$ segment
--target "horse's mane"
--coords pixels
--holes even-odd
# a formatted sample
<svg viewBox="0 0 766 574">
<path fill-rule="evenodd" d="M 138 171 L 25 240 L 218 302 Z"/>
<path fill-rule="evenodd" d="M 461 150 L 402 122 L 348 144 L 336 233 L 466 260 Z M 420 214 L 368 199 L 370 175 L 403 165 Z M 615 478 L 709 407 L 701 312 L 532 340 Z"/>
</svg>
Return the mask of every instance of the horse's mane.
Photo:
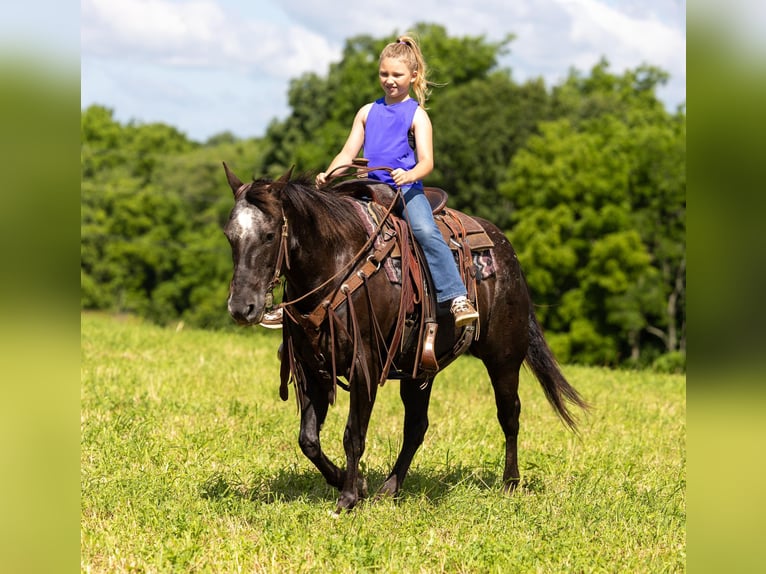
<svg viewBox="0 0 766 574">
<path fill-rule="evenodd" d="M 364 227 L 348 195 L 336 192 L 331 189 L 315 187 L 311 174 L 302 174 L 286 182 L 261 179 L 255 180 L 245 194 L 246 200 L 273 217 L 280 217 L 280 203 L 277 197 L 281 197 L 281 205 L 284 205 L 286 211 L 293 211 L 302 226 L 310 228 L 318 240 L 323 240 L 333 243 L 340 241 L 347 241 L 349 238 L 364 232 Z M 274 186 L 279 186 L 275 194 L 269 189 Z"/>
</svg>

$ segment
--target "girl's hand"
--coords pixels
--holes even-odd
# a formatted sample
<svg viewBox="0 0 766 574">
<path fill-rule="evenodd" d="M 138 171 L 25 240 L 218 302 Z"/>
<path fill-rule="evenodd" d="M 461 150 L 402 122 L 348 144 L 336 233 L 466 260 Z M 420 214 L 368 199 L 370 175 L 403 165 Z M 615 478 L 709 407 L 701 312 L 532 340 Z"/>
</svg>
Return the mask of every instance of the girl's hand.
<svg viewBox="0 0 766 574">
<path fill-rule="evenodd" d="M 391 172 L 391 176 L 397 186 L 400 187 L 407 184 L 412 183 L 412 180 L 409 171 L 404 170 L 399 167 Z"/>
<path fill-rule="evenodd" d="M 324 172 L 320 172 L 320 173 L 316 175 L 315 182 L 317 187 L 325 186 L 326 182 L 326 173 Z"/>
</svg>

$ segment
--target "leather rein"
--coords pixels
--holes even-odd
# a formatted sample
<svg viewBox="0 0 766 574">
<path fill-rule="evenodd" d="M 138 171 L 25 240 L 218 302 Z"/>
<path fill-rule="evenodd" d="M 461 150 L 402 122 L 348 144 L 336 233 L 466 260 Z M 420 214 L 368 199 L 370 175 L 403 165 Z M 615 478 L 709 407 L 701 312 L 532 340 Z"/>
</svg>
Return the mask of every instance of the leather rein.
<svg viewBox="0 0 766 574">
<path fill-rule="evenodd" d="M 291 313 L 289 307 L 318 292 L 344 274 L 361 260 L 382 230 L 401 195 L 398 187 L 392 201 L 375 229 L 357 253 L 337 272 L 315 288 L 294 299 L 280 303 L 277 308 L 281 307 L 294 322 L 299 322 Z M 266 301 L 267 307 L 273 303 L 273 291 L 280 282 L 283 263 L 286 268 L 290 269 L 288 250 L 288 222 L 283 210 L 281 214 L 283 220 L 279 247 L 272 279 L 267 289 Z M 353 168 L 357 169 L 357 176 L 374 171 L 382 170 L 391 172 L 394 168 L 386 167 L 362 167 L 356 164 L 338 166 L 327 175 L 328 182 L 341 177 L 342 173 L 335 175 L 335 171 Z M 327 305 L 328 301 L 320 304 L 311 316 Z M 383 262 L 378 261 L 378 266 Z"/>
</svg>

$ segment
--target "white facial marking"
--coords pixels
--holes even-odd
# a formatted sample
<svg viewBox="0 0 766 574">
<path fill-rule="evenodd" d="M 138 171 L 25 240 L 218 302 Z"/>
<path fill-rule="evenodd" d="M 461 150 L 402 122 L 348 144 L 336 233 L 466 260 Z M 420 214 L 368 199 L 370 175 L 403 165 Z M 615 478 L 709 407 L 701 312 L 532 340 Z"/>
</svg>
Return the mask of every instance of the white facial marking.
<svg viewBox="0 0 766 574">
<path fill-rule="evenodd" d="M 254 226 L 254 220 L 253 216 L 252 211 L 248 210 L 243 210 L 237 215 L 236 220 L 239 227 L 241 231 L 240 234 L 244 234 L 251 230 Z"/>
</svg>

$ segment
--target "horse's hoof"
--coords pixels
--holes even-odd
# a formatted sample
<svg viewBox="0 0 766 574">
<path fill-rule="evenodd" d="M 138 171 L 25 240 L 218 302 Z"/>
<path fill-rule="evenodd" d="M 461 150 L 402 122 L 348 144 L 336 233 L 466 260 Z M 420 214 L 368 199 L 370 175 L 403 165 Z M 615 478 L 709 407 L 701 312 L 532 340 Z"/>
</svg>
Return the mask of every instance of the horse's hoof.
<svg viewBox="0 0 766 574">
<path fill-rule="evenodd" d="M 398 490 L 395 477 L 391 477 L 383 484 L 377 492 L 375 496 L 375 500 L 378 500 L 386 498 L 393 498 L 397 494 Z"/>
<path fill-rule="evenodd" d="M 346 493 L 342 493 L 338 500 L 336 504 L 335 513 L 339 515 L 345 511 L 351 511 L 354 507 L 358 501 L 358 497 Z"/>
</svg>

